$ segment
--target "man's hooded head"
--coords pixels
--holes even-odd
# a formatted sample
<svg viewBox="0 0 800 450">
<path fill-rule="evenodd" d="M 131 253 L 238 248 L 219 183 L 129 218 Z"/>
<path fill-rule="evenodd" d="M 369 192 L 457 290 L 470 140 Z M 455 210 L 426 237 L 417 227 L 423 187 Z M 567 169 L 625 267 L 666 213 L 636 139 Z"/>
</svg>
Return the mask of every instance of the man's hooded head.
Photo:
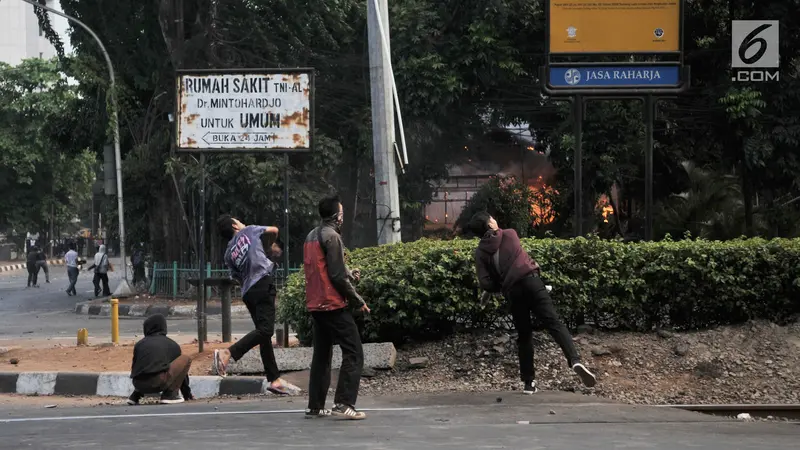
<svg viewBox="0 0 800 450">
<path fill-rule="evenodd" d="M 158 335 L 158 334 L 165 335 L 167 334 L 167 323 L 166 318 L 160 314 L 156 314 L 149 317 L 145 320 L 143 325 L 143 329 L 145 336 Z"/>
</svg>

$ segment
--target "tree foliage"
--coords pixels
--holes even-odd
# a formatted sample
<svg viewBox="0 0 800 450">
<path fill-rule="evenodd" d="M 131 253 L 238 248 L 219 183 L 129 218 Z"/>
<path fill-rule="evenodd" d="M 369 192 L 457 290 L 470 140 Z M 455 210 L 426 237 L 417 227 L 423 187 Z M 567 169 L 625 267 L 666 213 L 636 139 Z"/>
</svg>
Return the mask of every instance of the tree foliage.
<svg viewBox="0 0 800 450">
<path fill-rule="evenodd" d="M 77 215 L 77 210 L 89 199 L 95 176 L 95 155 L 80 145 L 80 124 L 75 114 L 79 100 L 77 89 L 69 84 L 65 73 L 60 70 L 56 61 L 29 59 L 16 66 L 0 63 L 0 126 L 0 193 L 0 230 L 37 233 L 47 230 L 52 219 L 55 228 L 66 227 Z"/>
<path fill-rule="evenodd" d="M 373 244 L 375 229 L 366 3 L 354 0 L 328 1 L 246 0 L 150 1 L 61 0 L 63 10 L 87 23 L 107 46 L 116 72 L 123 146 L 127 212 L 132 238 L 152 241 L 163 259 L 187 257 L 196 240 L 200 171 L 196 158 L 172 154 L 172 126 L 167 115 L 175 111 L 174 72 L 180 68 L 313 67 L 317 69 L 316 124 L 319 145 L 314 154 L 290 158 L 291 235 L 301 238 L 315 221 L 314 199 L 324 192 L 341 191 L 345 202 L 346 240 L 352 247 Z M 557 193 L 555 220 L 549 228 L 564 237 L 572 232 L 572 150 L 574 146 L 569 107 L 541 95 L 538 73 L 544 62 L 545 17 L 542 2 L 533 0 L 396 0 L 389 5 L 392 55 L 409 146 L 410 167 L 399 177 L 405 238 L 417 236 L 424 223 L 422 211 L 449 167 L 470 158 L 464 144 L 509 124 L 529 124 L 541 147 L 548 148 L 557 175 L 549 182 Z M 674 195 L 698 188 L 682 165 L 686 160 L 715 177 L 737 177 L 745 232 L 791 236 L 800 217 L 800 163 L 797 148 L 800 141 L 798 65 L 800 1 L 771 0 L 755 3 L 702 0 L 686 2 L 685 23 L 686 63 L 692 67 L 692 90 L 687 96 L 660 101 L 655 130 L 655 200 L 669 209 Z M 614 198 L 618 234 L 637 236 L 643 234 L 643 132 L 641 104 L 631 101 L 601 101 L 588 104 L 584 129 L 584 211 L 592 211 L 600 194 Z M 271 156 L 208 158 L 208 221 L 217 213 L 230 211 L 250 221 L 282 222 L 283 159 Z M 745 84 L 730 81 L 730 19 L 781 19 L 781 82 Z M 104 60 L 92 37 L 78 27 L 70 35 L 77 57 L 70 69 L 81 82 L 78 115 L 89 127 L 80 138 L 97 152 L 108 139 L 108 83 Z M 714 231 L 710 237 L 733 236 L 743 229 L 733 222 L 728 229 Z M 216 257 L 219 243 L 211 240 L 210 252 Z"/>
</svg>

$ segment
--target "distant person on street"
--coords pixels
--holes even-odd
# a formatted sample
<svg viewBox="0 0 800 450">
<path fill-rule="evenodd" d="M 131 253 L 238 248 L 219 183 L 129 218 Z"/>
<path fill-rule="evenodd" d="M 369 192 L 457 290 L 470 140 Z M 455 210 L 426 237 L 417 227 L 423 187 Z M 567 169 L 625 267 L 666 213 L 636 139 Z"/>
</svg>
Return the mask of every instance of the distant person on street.
<svg viewBox="0 0 800 450">
<path fill-rule="evenodd" d="M 132 366 L 130 375 L 135 390 L 126 402 L 130 405 L 138 405 L 143 395 L 161 393 L 160 403 L 165 404 L 181 403 L 185 400 L 193 400 L 188 374 L 191 366 L 191 359 L 182 353 L 181 347 L 173 340 L 167 337 L 167 322 L 164 316 L 160 314 L 156 314 L 147 318 L 143 324 L 144 338 L 134 345 Z"/>
<path fill-rule="evenodd" d="M 569 365 L 587 387 L 595 386 L 596 378 L 581 362 L 569 331 L 561 321 L 544 283 L 539 275 L 540 271 L 539 265 L 533 261 L 522 247 L 517 233 L 512 229 L 500 229 L 495 219 L 485 212 L 474 214 L 469 223 L 469 230 L 481 239 L 475 254 L 476 266 L 480 287 L 490 293 L 502 292 L 504 296 L 511 306 L 512 315 L 518 335 L 518 352 L 521 377 L 524 384 L 523 392 L 528 395 L 537 392 L 535 377 L 531 313 L 537 316 L 543 323 L 552 337 L 561 348 Z"/>
<path fill-rule="evenodd" d="M 41 248 L 37 248 L 38 252 L 37 253 L 37 258 L 36 263 L 39 268 L 43 270 L 46 278 L 46 283 L 50 283 L 49 276 L 49 269 L 45 252 Z"/>
<path fill-rule="evenodd" d="M 256 328 L 227 349 L 214 350 L 214 365 L 218 374 L 225 377 L 231 359 L 237 362 L 251 349 L 258 345 L 266 377 L 269 382 L 268 390 L 277 394 L 286 395 L 299 392 L 299 388 L 281 378 L 275 358 L 272 342 L 276 315 L 275 302 L 276 295 L 275 280 L 275 271 L 276 265 L 267 255 L 262 239 L 272 240 L 278 235 L 279 229 L 273 226 L 246 226 L 237 219 L 225 214 L 217 220 L 218 231 L 221 237 L 229 242 L 223 257 L 232 277 L 240 282 L 243 301 L 247 307 Z M 272 249 L 272 244 L 266 247 Z"/>
<path fill-rule="evenodd" d="M 69 296 L 77 295 L 75 287 L 79 273 L 79 259 L 75 244 L 70 242 L 69 249 L 65 256 L 65 263 L 67 267 L 67 272 L 69 283 L 68 289 L 66 291 Z"/>
<path fill-rule="evenodd" d="M 358 327 L 351 311 L 352 306 L 364 313 L 371 312 L 366 303 L 357 292 L 352 282 L 360 278 L 360 272 L 347 270 L 344 259 L 344 248 L 340 233 L 343 220 L 343 208 L 338 196 L 323 198 L 317 206 L 322 223 L 307 235 L 304 245 L 304 271 L 306 283 L 306 306 L 313 319 L 313 354 L 310 372 L 308 408 L 305 413 L 307 417 L 323 417 L 331 415 L 347 419 L 357 420 L 364 419 L 367 415 L 355 409 L 364 362 L 362 343 Z M 332 410 L 326 410 L 325 405 L 331 379 L 331 362 L 334 342 L 339 344 L 342 354 L 342 361 Z"/>
<path fill-rule="evenodd" d="M 31 246 L 27 255 L 26 267 L 28 272 L 28 276 L 27 287 L 38 287 L 38 272 L 40 268 L 37 262 L 39 252 L 35 246 Z"/>
<path fill-rule="evenodd" d="M 103 296 L 110 296 L 111 294 L 109 286 L 108 272 L 110 268 L 110 265 L 105 245 L 100 245 L 99 249 L 94 258 L 94 263 L 87 269 L 90 270 L 94 269 L 94 275 L 93 280 L 95 297 L 100 296 L 101 290 L 100 285 L 102 281 L 102 292 Z"/>
<path fill-rule="evenodd" d="M 136 246 L 131 257 L 131 263 L 133 267 L 133 285 L 135 286 L 137 282 L 146 280 L 145 269 L 145 256 L 144 252 L 143 243 Z"/>
</svg>

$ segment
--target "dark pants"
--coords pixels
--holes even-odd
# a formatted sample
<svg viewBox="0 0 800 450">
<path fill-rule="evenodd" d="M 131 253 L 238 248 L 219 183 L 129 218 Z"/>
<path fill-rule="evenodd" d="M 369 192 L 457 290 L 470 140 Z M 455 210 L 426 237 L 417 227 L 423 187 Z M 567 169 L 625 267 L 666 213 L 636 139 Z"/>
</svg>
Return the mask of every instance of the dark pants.
<svg viewBox="0 0 800 450">
<path fill-rule="evenodd" d="M 78 279 L 79 271 L 77 267 L 67 267 L 67 271 L 69 282 L 69 286 L 67 290 L 68 293 L 72 293 L 73 295 L 77 295 L 75 287 L 76 283 Z"/>
<path fill-rule="evenodd" d="M 551 336 L 561 348 L 570 366 L 580 361 L 570 333 L 560 319 L 544 283 L 539 276 L 531 276 L 517 282 L 509 291 L 507 297 L 511 304 L 511 310 L 516 329 L 518 333 L 518 347 L 521 379 L 526 382 L 535 380 L 533 341 L 532 340 L 533 326 L 531 318 L 531 312 L 541 321 Z"/>
<path fill-rule="evenodd" d="M 101 292 L 100 284 L 102 280 L 102 290 L 103 296 L 110 296 L 111 294 L 109 287 L 109 281 L 107 273 L 95 273 L 93 278 L 94 290 L 95 296 L 99 296 Z"/>
<path fill-rule="evenodd" d="M 28 276 L 27 285 L 29 287 L 38 285 L 38 275 L 39 267 L 37 263 L 33 262 L 27 263 Z"/>
<path fill-rule="evenodd" d="M 256 346 L 259 346 L 262 361 L 267 379 L 272 382 L 278 379 L 280 375 L 275 358 L 272 343 L 272 337 L 274 333 L 275 316 L 276 312 L 275 305 L 276 289 L 272 277 L 264 277 L 248 290 L 244 295 L 243 299 L 256 328 L 243 337 L 229 348 L 233 360 L 238 361 L 250 350 Z"/>
<path fill-rule="evenodd" d="M 133 284 L 135 285 L 137 282 L 142 281 L 146 281 L 145 269 L 145 265 L 143 264 L 138 264 L 133 266 Z"/>
<path fill-rule="evenodd" d="M 334 341 L 339 344 L 342 354 L 342 362 L 334 399 L 334 403 L 354 407 L 357 399 L 364 360 L 362 344 L 358 328 L 350 311 L 346 308 L 340 310 L 321 312 L 311 312 L 314 323 L 313 340 L 313 354 L 310 372 L 308 409 L 323 409 L 331 382 L 331 364 Z"/>
<path fill-rule="evenodd" d="M 168 369 L 164 372 L 134 379 L 132 381 L 135 390 L 142 394 L 151 394 L 163 392 L 171 392 L 180 389 L 185 392 L 187 391 L 183 388 L 184 383 L 188 387 L 189 380 L 188 375 L 191 365 L 191 360 L 187 355 L 182 355 L 172 361 Z"/>
<path fill-rule="evenodd" d="M 39 260 L 41 261 L 37 261 L 37 265 L 43 270 L 46 278 L 46 282 L 50 283 L 49 282 L 49 268 L 47 262 L 43 260 Z"/>
</svg>

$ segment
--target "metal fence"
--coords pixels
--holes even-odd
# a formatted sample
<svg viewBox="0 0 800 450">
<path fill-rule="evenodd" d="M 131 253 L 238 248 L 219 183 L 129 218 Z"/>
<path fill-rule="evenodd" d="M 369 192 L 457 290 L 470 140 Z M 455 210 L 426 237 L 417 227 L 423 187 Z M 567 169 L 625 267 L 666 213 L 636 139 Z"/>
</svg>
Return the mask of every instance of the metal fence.
<svg viewBox="0 0 800 450">
<path fill-rule="evenodd" d="M 149 291 L 151 295 L 176 298 L 194 298 L 198 289 L 188 281 L 198 279 L 198 265 L 182 265 L 177 262 L 165 263 L 156 262 L 153 265 Z M 214 268 L 210 263 L 206 265 L 206 277 L 229 277 L 229 270 L 225 268 Z M 284 269 L 279 267 L 275 272 L 276 288 L 281 289 L 284 284 Z M 219 297 L 218 289 L 210 286 L 207 290 L 207 298 Z M 233 289 L 232 298 L 240 298 L 242 292 L 238 289 Z M 299 266 L 289 267 L 289 274 L 300 271 Z"/>
</svg>

